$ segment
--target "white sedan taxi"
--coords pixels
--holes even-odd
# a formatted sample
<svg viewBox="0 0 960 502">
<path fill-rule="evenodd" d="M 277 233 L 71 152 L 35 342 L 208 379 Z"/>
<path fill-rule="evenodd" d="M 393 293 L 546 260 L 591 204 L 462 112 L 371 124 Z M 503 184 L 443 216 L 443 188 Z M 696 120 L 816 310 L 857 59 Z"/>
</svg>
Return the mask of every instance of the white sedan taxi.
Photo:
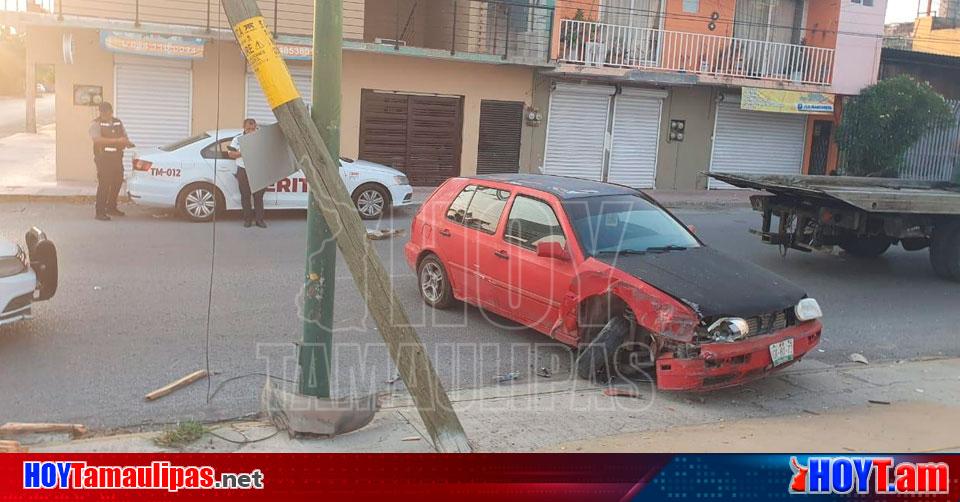
<svg viewBox="0 0 960 502">
<path fill-rule="evenodd" d="M 235 176 L 236 163 L 225 154 L 232 139 L 243 132 L 239 129 L 209 131 L 160 148 L 133 151 L 132 169 L 126 176 L 127 192 L 133 203 L 150 207 L 175 208 L 187 219 L 200 222 L 211 220 L 218 209 L 236 210 L 241 208 L 239 185 Z M 412 204 L 413 191 L 406 176 L 400 171 L 371 162 L 341 158 L 340 174 L 361 217 L 365 219 L 376 219 L 382 216 L 384 209 Z M 266 189 L 264 204 L 266 209 L 306 209 L 308 200 L 307 182 L 302 172 L 298 171 Z"/>
</svg>

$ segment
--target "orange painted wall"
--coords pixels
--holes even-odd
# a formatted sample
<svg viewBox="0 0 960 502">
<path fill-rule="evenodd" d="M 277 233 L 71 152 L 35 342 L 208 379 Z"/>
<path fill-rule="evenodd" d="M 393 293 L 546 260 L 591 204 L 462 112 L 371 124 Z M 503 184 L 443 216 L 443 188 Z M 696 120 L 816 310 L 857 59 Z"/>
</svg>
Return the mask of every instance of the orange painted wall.
<svg viewBox="0 0 960 502">
<path fill-rule="evenodd" d="M 722 36 L 733 36 L 733 21 L 735 9 L 735 2 L 731 0 L 700 0 L 699 11 L 695 13 L 683 11 L 683 0 L 666 0 L 666 16 L 664 22 L 664 29 L 668 31 L 677 31 L 691 33 L 698 33 Z M 711 31 L 708 26 L 710 21 L 708 18 L 715 12 L 719 14 L 715 29 Z"/>
<path fill-rule="evenodd" d="M 812 147 L 814 128 L 814 122 L 818 120 L 831 120 L 833 123 L 833 128 L 831 136 L 826 165 L 826 172 L 828 175 L 836 171 L 838 167 L 839 153 L 839 148 L 833 135 L 839 125 L 842 115 L 842 99 L 838 96 L 835 102 L 835 108 L 833 116 L 825 115 L 812 115 L 808 116 L 804 151 L 802 173 L 807 175 L 810 170 Z"/>
<path fill-rule="evenodd" d="M 803 36 L 806 45 L 833 49 L 836 48 L 840 11 L 841 6 L 840 2 L 845 0 L 821 0 L 808 2 L 807 20 Z"/>
</svg>

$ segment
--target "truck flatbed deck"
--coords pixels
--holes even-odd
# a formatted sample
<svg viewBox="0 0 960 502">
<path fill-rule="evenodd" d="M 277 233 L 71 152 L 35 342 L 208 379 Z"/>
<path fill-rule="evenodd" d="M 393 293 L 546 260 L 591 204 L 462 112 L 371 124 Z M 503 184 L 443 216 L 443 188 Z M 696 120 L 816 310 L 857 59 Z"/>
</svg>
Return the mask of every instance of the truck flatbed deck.
<svg viewBox="0 0 960 502">
<path fill-rule="evenodd" d="M 762 190 L 779 195 L 828 199 L 845 203 L 868 212 L 883 213 L 938 214 L 960 215 L 960 185 L 944 182 L 935 182 L 882 178 L 827 176 L 748 175 L 719 173 L 707 173 L 710 177 L 738 187 Z"/>
<path fill-rule="evenodd" d="M 930 248 L 931 263 L 935 272 L 943 277 L 960 282 L 960 185 L 946 182 L 933 182 L 884 178 L 825 176 L 748 175 L 724 173 L 706 173 L 706 175 L 734 186 L 764 191 L 769 193 L 751 196 L 752 207 L 763 214 L 762 229 L 756 232 L 766 243 L 800 251 L 831 250 L 837 245 L 851 255 L 864 258 L 875 258 L 897 243 L 910 252 Z M 777 228 L 773 228 L 774 216 L 777 220 Z"/>
</svg>

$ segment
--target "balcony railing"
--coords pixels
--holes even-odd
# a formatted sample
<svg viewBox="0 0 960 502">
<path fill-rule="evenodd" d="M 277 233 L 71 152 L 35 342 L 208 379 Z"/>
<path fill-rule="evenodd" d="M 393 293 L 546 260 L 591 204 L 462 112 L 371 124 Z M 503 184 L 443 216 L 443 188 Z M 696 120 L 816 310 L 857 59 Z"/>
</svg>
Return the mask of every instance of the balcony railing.
<svg viewBox="0 0 960 502">
<path fill-rule="evenodd" d="M 561 22 L 558 60 L 563 63 L 597 67 L 658 70 L 689 73 L 719 77 L 732 77 L 820 85 L 831 84 L 834 59 L 834 49 L 702 34 L 623 26 L 597 22 L 566 19 Z"/>
<path fill-rule="evenodd" d="M 540 5 L 545 0 L 533 0 L 525 4 L 512 0 L 343 0 L 343 31 L 345 40 L 366 43 L 368 48 L 412 52 L 422 49 L 434 50 L 424 55 L 475 54 L 491 59 L 528 64 L 548 64 L 550 59 L 554 8 Z M 230 29 L 218 0 L 43 0 L 40 4 L 50 15 L 62 20 L 85 19 L 129 22 L 135 26 L 161 30 L 165 26 L 205 31 Z M 314 0 L 257 0 L 262 14 L 275 35 L 308 38 L 312 36 Z"/>
</svg>

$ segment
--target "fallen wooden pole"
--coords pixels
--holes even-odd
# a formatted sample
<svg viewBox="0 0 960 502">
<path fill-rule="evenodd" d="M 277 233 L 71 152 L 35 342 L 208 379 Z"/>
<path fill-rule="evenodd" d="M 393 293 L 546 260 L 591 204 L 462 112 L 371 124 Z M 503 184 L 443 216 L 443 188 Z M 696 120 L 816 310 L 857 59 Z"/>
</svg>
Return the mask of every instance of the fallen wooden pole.
<svg viewBox="0 0 960 502">
<path fill-rule="evenodd" d="M 179 389 L 189 385 L 208 376 L 208 372 L 205 370 L 198 370 L 183 377 L 165 386 L 151 392 L 144 397 L 148 401 L 152 401 L 165 396 Z"/>
<path fill-rule="evenodd" d="M 86 434 L 87 429 L 84 425 L 78 424 L 46 423 L 24 423 L 10 422 L 0 426 L 0 436 L 35 433 L 69 433 L 75 436 Z"/>
<path fill-rule="evenodd" d="M 222 5 L 239 44 L 250 67 L 256 75 L 283 132 L 308 182 L 309 189 L 336 240 L 337 245 L 373 317 L 437 450 L 443 452 L 470 452 L 471 448 L 461 424 L 415 330 L 411 325 L 385 269 L 381 263 L 339 174 L 339 169 L 323 142 L 319 131 L 299 94 L 262 16 L 255 0 L 222 0 Z"/>
</svg>

